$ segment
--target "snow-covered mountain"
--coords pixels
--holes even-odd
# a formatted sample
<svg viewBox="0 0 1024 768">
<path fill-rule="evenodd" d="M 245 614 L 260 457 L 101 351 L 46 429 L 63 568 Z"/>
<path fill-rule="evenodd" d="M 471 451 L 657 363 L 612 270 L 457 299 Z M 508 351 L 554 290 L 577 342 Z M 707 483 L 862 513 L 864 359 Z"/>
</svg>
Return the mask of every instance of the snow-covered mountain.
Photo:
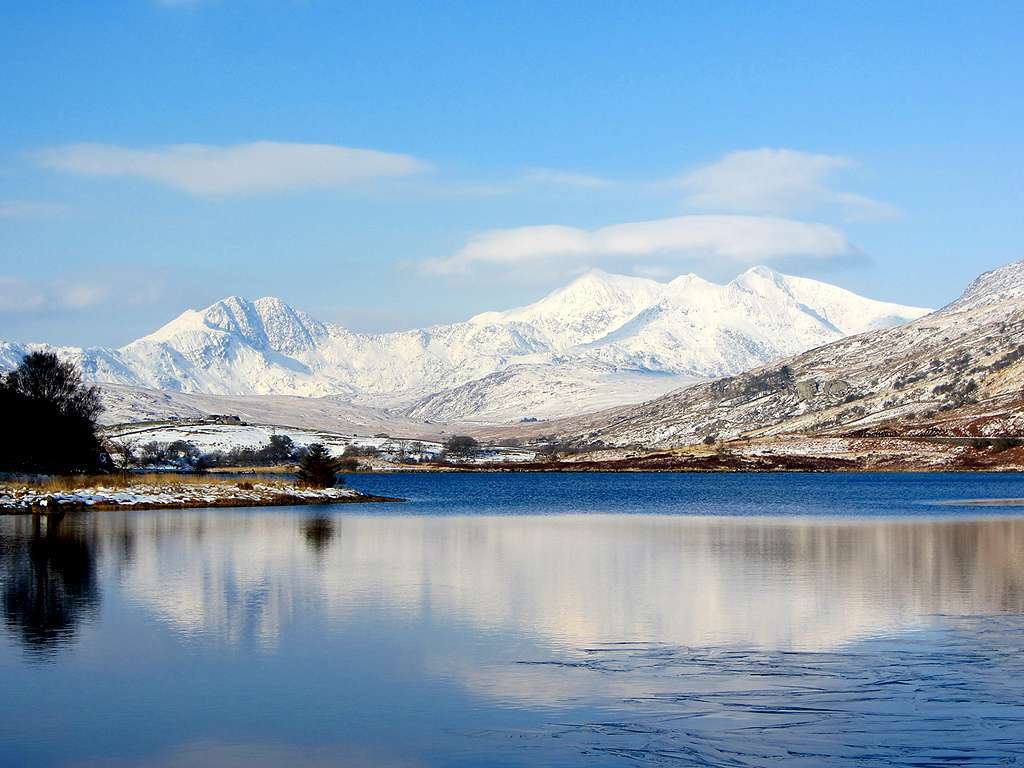
<svg viewBox="0 0 1024 768">
<path fill-rule="evenodd" d="M 576 412 L 655 397 L 696 379 L 728 375 L 853 334 L 902 323 L 926 314 L 929 310 L 873 301 L 828 284 L 755 267 L 724 286 L 687 274 L 669 283 L 592 271 L 528 307 L 480 314 L 464 322 L 394 333 L 364 334 L 319 321 L 273 297 L 247 300 L 232 296 L 201 310 L 189 310 L 153 333 L 120 348 L 60 349 L 61 354 L 77 361 L 89 380 L 161 390 L 219 395 L 259 395 L 341 396 L 355 403 L 401 409 L 429 420 L 482 419 L 503 421 Z M 35 345 L 0 344 L 0 366 L 11 367 Z"/>
<path fill-rule="evenodd" d="M 724 286 L 711 283 L 693 274 L 684 275 L 663 286 L 656 300 L 614 331 L 587 346 L 584 356 L 628 368 L 677 372 L 703 378 L 730 375 L 846 336 L 900 324 L 925 314 L 927 310 L 872 301 L 835 286 L 808 279 L 783 275 L 763 267 L 752 268 Z"/>
<path fill-rule="evenodd" d="M 893 433 L 1018 436 L 1024 426 L 1024 262 L 1015 262 L 979 276 L 956 301 L 929 315 L 909 323 L 831 342 L 735 376 L 693 386 L 642 404 L 568 420 L 569 424 L 545 426 L 580 442 L 660 447 L 699 443 L 706 439 L 787 434 L 844 434 L 883 427 Z"/>
</svg>

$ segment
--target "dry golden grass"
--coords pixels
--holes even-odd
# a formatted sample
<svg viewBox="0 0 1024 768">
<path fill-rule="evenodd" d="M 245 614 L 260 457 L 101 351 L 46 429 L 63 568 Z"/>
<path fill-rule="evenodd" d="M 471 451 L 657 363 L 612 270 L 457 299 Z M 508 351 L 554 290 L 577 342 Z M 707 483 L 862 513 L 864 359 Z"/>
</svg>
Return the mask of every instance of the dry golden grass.
<svg viewBox="0 0 1024 768">
<path fill-rule="evenodd" d="M 93 487 L 126 488 L 142 486 L 218 486 L 251 487 L 255 479 L 243 479 L 218 476 L 159 473 L 123 474 L 98 475 L 76 475 L 44 477 L 33 479 L 0 482 L 0 488 L 14 488 L 29 487 L 39 492 L 70 492 Z M 284 483 L 259 479 L 258 482 L 265 485 L 284 485 Z"/>
<path fill-rule="evenodd" d="M 223 474 L 227 473 L 242 474 L 292 474 L 297 470 L 297 465 L 290 465 L 247 466 L 243 467 L 214 467 L 206 470 L 207 474 Z"/>
</svg>

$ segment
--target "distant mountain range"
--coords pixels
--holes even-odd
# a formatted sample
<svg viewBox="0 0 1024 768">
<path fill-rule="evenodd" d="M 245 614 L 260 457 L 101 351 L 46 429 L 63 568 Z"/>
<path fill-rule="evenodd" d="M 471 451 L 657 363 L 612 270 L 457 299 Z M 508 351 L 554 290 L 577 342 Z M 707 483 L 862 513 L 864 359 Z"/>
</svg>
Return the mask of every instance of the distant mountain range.
<svg viewBox="0 0 1024 768">
<path fill-rule="evenodd" d="M 579 443 L 621 446 L 671 447 L 739 437 L 759 438 L 783 435 L 945 436 L 1020 437 L 1024 432 L 1024 262 L 1016 262 L 982 275 L 954 303 L 905 325 L 842 339 L 734 376 L 693 386 L 648 402 L 544 426 Z"/>
<path fill-rule="evenodd" d="M 690 274 L 668 283 L 591 271 L 533 304 L 513 310 L 483 313 L 461 323 L 383 334 L 356 333 L 335 324 L 321 322 L 273 297 L 250 300 L 232 296 L 199 311 L 189 310 L 155 332 L 119 348 L 58 348 L 59 353 L 76 361 L 90 381 L 162 391 L 210 395 L 284 395 L 320 397 L 383 409 L 419 420 L 443 421 L 474 420 L 501 422 L 566 415 L 650 399 L 697 380 L 727 376 L 852 335 L 902 324 L 927 314 L 929 310 L 870 300 L 829 284 L 755 267 L 723 286 Z M 0 343 L 0 367 L 13 367 L 27 351 L 46 346 Z"/>
</svg>

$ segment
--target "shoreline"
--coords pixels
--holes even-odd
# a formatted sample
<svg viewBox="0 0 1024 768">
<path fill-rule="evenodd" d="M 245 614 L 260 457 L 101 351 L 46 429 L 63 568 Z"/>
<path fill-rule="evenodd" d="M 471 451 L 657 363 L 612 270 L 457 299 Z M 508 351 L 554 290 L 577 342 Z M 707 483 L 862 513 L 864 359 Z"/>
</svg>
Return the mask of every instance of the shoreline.
<svg viewBox="0 0 1024 768">
<path fill-rule="evenodd" d="M 374 465 L 354 471 L 344 471 L 338 474 L 344 477 L 358 477 L 363 475 L 472 473 L 487 474 L 603 473 L 669 473 L 724 474 L 746 473 L 755 474 L 814 474 L 827 473 L 850 474 L 927 473 L 960 472 L 974 474 L 1024 474 L 1024 468 L 1013 465 L 1009 466 L 915 465 L 852 465 L 845 463 L 819 465 L 813 461 L 806 464 L 791 463 L 775 465 L 757 464 L 729 466 L 696 465 L 685 461 L 678 464 L 660 465 L 624 460 L 608 462 L 584 462 L 542 463 L 522 462 L 503 464 L 450 464 L 446 465 L 428 464 L 410 465 L 398 464 Z M 282 474 L 287 473 L 259 472 L 256 476 Z M 188 473 L 181 473 L 185 476 L 202 476 Z"/>
<path fill-rule="evenodd" d="M 265 483 L 207 484 L 166 483 L 162 484 L 139 484 L 122 487 L 95 486 L 57 490 L 45 490 L 27 485 L 0 487 L 0 515 L 46 515 L 85 511 L 170 510 L 212 508 L 255 508 L 260 507 L 405 502 L 402 498 L 366 494 L 344 487 L 315 489 L 291 485 L 273 485 Z"/>
</svg>

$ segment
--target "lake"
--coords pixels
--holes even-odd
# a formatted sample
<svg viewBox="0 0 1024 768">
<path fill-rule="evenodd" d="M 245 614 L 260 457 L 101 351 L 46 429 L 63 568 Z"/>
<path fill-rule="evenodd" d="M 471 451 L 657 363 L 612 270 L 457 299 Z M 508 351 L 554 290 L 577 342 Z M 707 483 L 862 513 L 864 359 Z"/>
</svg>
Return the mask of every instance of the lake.
<svg viewBox="0 0 1024 768">
<path fill-rule="evenodd" d="M 942 505 L 947 500 L 1024 497 L 1024 477 L 1012 475 L 415 474 L 353 475 L 349 484 L 365 492 L 408 497 L 407 504 L 69 514 L 60 519 L 0 516 L 0 583 L 4 621 L 0 633 L 0 762 L 3 766 L 774 766 L 997 766 L 1019 761 L 1024 751 L 1024 518 L 1024 508 Z"/>
</svg>

